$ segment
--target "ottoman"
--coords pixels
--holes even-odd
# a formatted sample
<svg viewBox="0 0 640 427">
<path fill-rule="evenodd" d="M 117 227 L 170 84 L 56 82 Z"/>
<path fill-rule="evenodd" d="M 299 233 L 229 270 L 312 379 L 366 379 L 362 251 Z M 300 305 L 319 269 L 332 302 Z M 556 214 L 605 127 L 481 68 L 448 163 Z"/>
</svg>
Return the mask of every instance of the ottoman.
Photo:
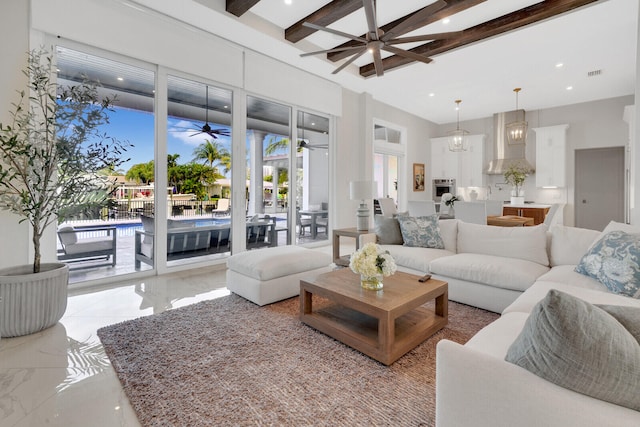
<svg viewBox="0 0 640 427">
<path fill-rule="evenodd" d="M 319 274 L 332 270 L 332 259 L 331 255 L 317 251 L 296 246 L 281 246 L 248 251 L 232 255 L 227 260 L 228 269 L 226 275 L 227 289 L 261 306 L 299 295 L 301 278 L 313 277 Z"/>
</svg>

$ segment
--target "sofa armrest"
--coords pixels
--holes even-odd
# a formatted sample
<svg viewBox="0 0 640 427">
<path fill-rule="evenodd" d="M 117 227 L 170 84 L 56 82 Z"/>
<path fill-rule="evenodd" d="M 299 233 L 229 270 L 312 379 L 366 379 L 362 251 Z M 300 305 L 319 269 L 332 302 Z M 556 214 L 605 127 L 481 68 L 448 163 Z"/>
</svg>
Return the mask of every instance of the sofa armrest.
<svg viewBox="0 0 640 427">
<path fill-rule="evenodd" d="M 370 243 L 376 243 L 377 241 L 377 235 L 374 233 L 367 233 L 365 234 L 361 234 L 358 236 L 358 240 L 359 246 L 360 248 L 364 246 L 365 244 Z"/>
<path fill-rule="evenodd" d="M 522 368 L 500 359 L 447 340 L 442 340 L 437 344 L 436 385 L 436 427 L 481 426 L 519 426 L 523 427 L 546 426 L 580 427 L 602 425 L 612 425 L 628 427 L 640 425 L 640 412 L 589 397 L 558 386 L 543 379 Z"/>
</svg>

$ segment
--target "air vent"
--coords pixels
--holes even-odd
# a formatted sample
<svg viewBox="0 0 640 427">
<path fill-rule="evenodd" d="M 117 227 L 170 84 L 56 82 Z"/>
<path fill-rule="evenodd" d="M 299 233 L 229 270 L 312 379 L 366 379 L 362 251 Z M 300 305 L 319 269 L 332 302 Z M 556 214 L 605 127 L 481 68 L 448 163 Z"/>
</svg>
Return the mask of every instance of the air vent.
<svg viewBox="0 0 640 427">
<path fill-rule="evenodd" d="M 590 77 L 595 77 L 600 75 L 604 72 L 603 71 L 602 69 L 597 69 L 599 70 L 594 70 L 587 73 L 587 76 Z"/>
</svg>

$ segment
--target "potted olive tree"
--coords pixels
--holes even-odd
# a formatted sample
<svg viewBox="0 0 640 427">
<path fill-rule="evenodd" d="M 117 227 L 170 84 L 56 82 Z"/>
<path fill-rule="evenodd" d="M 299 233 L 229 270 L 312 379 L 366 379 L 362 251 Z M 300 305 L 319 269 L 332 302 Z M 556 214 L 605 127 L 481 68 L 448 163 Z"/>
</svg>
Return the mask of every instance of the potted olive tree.
<svg viewBox="0 0 640 427">
<path fill-rule="evenodd" d="M 506 182 L 512 186 L 511 200 L 511 204 L 524 204 L 524 195 L 523 186 L 527 176 L 528 176 L 528 169 L 519 163 L 512 163 L 503 174 Z"/>
<path fill-rule="evenodd" d="M 51 53 L 42 49 L 29 52 L 24 73 L 28 79 L 28 86 L 20 92 L 19 101 L 12 106 L 10 123 L 0 124 L 0 208 L 15 214 L 30 225 L 34 256 L 32 264 L 0 270 L 0 295 L 2 305 L 0 323 L 0 336 L 15 336 L 28 334 L 53 326 L 62 316 L 66 308 L 68 280 L 68 267 L 61 263 L 41 263 L 41 239 L 48 226 L 106 203 L 111 183 L 96 174 L 101 170 L 118 166 L 124 162 L 123 155 L 129 144 L 109 137 L 101 132 L 101 127 L 108 123 L 113 99 L 99 97 L 97 84 L 86 81 L 70 87 L 58 87 L 54 77 L 56 70 Z"/>
</svg>

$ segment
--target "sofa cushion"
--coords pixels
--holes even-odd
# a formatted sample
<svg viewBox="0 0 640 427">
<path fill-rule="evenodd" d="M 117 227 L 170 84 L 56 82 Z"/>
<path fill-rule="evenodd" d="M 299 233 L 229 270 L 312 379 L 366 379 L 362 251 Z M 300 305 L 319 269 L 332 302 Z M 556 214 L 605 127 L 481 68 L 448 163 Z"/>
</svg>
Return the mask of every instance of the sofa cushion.
<svg viewBox="0 0 640 427">
<path fill-rule="evenodd" d="M 546 225 L 542 224 L 531 227 L 501 227 L 459 222 L 458 227 L 457 252 L 489 255 L 526 260 L 545 266 L 549 265 L 547 246 Z"/>
<path fill-rule="evenodd" d="M 581 287 L 587 289 L 592 289 L 600 291 L 608 292 L 607 288 L 597 280 L 593 278 L 580 274 L 575 271 L 575 265 L 561 265 L 552 267 L 549 271 L 538 278 L 538 281 L 542 281 L 555 282 L 568 285 Z"/>
<path fill-rule="evenodd" d="M 576 268 L 577 272 L 599 280 L 612 292 L 640 299 L 640 234 L 629 234 L 623 231 L 612 231 L 603 236 L 582 258 Z"/>
<path fill-rule="evenodd" d="M 542 300 L 551 289 L 556 289 L 579 298 L 592 304 L 603 304 L 627 306 L 636 307 L 640 308 L 640 300 L 611 293 L 602 284 L 600 290 L 594 289 L 586 289 L 579 285 L 577 286 L 563 283 L 544 281 L 540 280 L 545 276 L 541 276 L 537 281 L 510 305 L 503 310 L 502 314 L 506 314 L 512 312 L 521 312 L 530 313 L 535 305 Z"/>
<path fill-rule="evenodd" d="M 428 272 L 430 263 L 433 259 L 455 255 L 455 253 L 442 249 L 411 247 L 400 245 L 380 245 L 382 249 L 388 251 L 395 261 L 398 266 L 403 267 L 422 272 Z"/>
<path fill-rule="evenodd" d="M 581 258 L 599 237 L 601 233 L 595 230 L 558 225 L 554 225 L 548 230 L 551 236 L 549 248 L 550 266 L 565 265 L 575 265 L 579 263 Z"/>
<path fill-rule="evenodd" d="M 374 219 L 375 229 L 375 233 L 377 237 L 377 243 L 383 245 L 403 245 L 403 239 L 399 223 L 397 218 L 384 217 L 383 215 L 375 215 Z"/>
<path fill-rule="evenodd" d="M 618 222 L 614 221 L 610 221 L 610 222 L 605 228 L 602 232 L 602 236 L 603 235 L 607 234 L 612 231 L 623 231 L 627 233 L 634 234 L 640 234 L 640 227 L 628 224 Z"/>
<path fill-rule="evenodd" d="M 529 313 L 513 312 L 503 315 L 493 322 L 483 328 L 468 341 L 465 346 L 492 356 L 503 361 L 510 347 L 521 332 L 529 316 Z"/>
<path fill-rule="evenodd" d="M 640 344 L 623 325 L 603 309 L 557 290 L 551 290 L 544 299 L 534 308 L 521 333 L 508 350 L 505 360 L 520 366 L 541 377 L 562 387 L 599 399 L 636 410 L 640 410 L 640 394 L 637 389 L 640 382 Z M 640 322 L 640 310 L 636 310 L 636 320 Z"/>
<path fill-rule="evenodd" d="M 439 219 L 440 234 L 444 244 L 444 248 L 448 251 L 455 253 L 457 252 L 457 246 L 458 220 L 452 219 Z"/>
<path fill-rule="evenodd" d="M 403 241 L 405 246 L 416 247 L 423 247 L 439 249 L 444 249 L 444 243 L 440 235 L 438 217 L 435 213 L 435 215 L 416 217 L 398 215 L 398 220 L 402 234 Z"/>
<path fill-rule="evenodd" d="M 489 255 L 462 253 L 448 257 L 444 257 L 433 260 L 429 266 L 430 272 L 434 274 L 511 290 L 523 291 L 530 287 L 541 275 L 547 272 L 549 268 L 533 262 L 524 260 Z"/>
</svg>

